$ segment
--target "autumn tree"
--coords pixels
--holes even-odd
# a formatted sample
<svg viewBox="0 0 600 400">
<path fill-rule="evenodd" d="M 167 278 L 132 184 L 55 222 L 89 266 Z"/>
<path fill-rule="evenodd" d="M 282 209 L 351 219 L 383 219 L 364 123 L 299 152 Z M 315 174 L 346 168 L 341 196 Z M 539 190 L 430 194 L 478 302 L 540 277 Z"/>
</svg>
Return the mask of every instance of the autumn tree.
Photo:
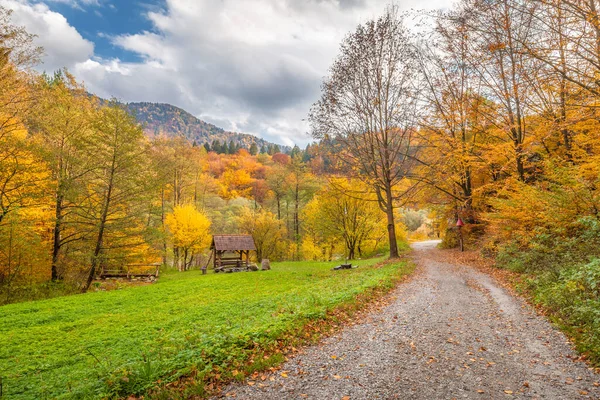
<svg viewBox="0 0 600 400">
<path fill-rule="evenodd" d="M 272 259 L 281 254 L 283 245 L 285 246 L 286 231 L 283 225 L 274 214 L 264 209 L 254 210 L 247 208 L 243 210 L 237 221 L 241 232 L 252 235 L 257 249 L 257 258 L 259 262 L 263 259 Z"/>
<path fill-rule="evenodd" d="M 275 164 L 271 169 L 266 179 L 266 182 L 269 188 L 272 192 L 275 200 L 277 213 L 277 217 L 280 221 L 282 218 L 282 202 L 287 193 L 288 189 L 288 184 L 287 180 L 289 171 L 284 165 L 279 164 Z"/>
<path fill-rule="evenodd" d="M 11 301 L 16 285 L 26 289 L 30 285 L 48 279 L 47 233 L 50 217 L 46 212 L 45 204 L 48 198 L 46 193 L 49 171 L 29 139 L 27 122 L 35 110 L 36 93 L 32 84 L 36 75 L 29 69 L 39 61 L 40 49 L 33 46 L 33 36 L 27 33 L 23 28 L 12 25 L 10 19 L 11 11 L 0 6 L 0 291 L 2 303 Z"/>
<path fill-rule="evenodd" d="M 321 99 L 312 107 L 310 115 L 313 136 L 318 139 L 332 137 L 343 150 L 337 153 L 339 159 L 349 165 L 351 171 L 370 184 L 377 197 L 380 208 L 386 213 L 391 258 L 399 257 L 396 239 L 394 210 L 401 195 L 396 189 L 407 176 L 412 155 L 414 150 L 411 146 L 417 112 L 415 90 L 415 80 L 418 76 L 409 35 L 395 7 L 390 7 L 382 17 L 361 25 L 343 41 L 340 54 L 332 66 L 329 77 L 323 82 Z"/>
<path fill-rule="evenodd" d="M 175 207 L 190 203 L 201 208 L 205 202 L 208 190 L 216 190 L 216 184 L 213 178 L 209 176 L 207 157 L 204 147 L 194 147 L 183 138 L 176 138 L 158 137 L 153 140 L 150 149 L 150 155 L 154 177 L 153 180 L 160 202 L 157 206 L 156 212 L 160 214 L 160 223 L 162 234 L 162 241 L 163 263 L 167 265 L 168 247 L 165 220 L 167 213 L 171 212 Z M 173 242 L 172 254 L 175 259 L 179 259 L 179 248 Z"/>
<path fill-rule="evenodd" d="M 377 205 L 374 196 L 370 199 L 366 186 L 359 181 L 342 178 L 334 178 L 330 184 L 316 195 L 309 207 L 312 211 L 309 220 L 313 229 L 321 231 L 326 237 L 336 238 L 344 243 L 347 258 L 351 260 L 355 258 L 357 253 L 362 256 L 364 246 L 368 241 L 375 240 L 380 235 L 383 220 L 385 220 L 385 216 Z"/>
<path fill-rule="evenodd" d="M 533 16 L 536 12 L 536 3 L 527 1 L 528 13 L 516 8 L 514 0 L 496 0 L 490 1 L 468 0 L 462 2 L 451 18 L 457 20 L 466 27 L 469 39 L 467 49 L 469 63 L 478 76 L 483 96 L 494 102 L 495 106 L 484 113 L 488 121 L 492 124 L 503 134 L 506 141 L 511 145 L 509 157 L 512 158 L 516 177 L 523 182 L 527 179 L 527 160 L 529 156 L 525 141 L 530 133 L 527 117 L 531 110 L 533 88 L 531 83 L 536 81 L 536 76 L 540 63 L 526 51 L 525 44 L 534 33 Z"/>
<path fill-rule="evenodd" d="M 41 49 L 33 46 L 33 36 L 29 34 L 21 27 L 14 26 L 11 22 L 10 18 L 12 11 L 0 5 L 0 222 L 10 213 L 28 204 L 32 204 L 32 192 L 40 182 L 39 168 L 38 161 L 31 152 L 26 139 L 27 133 L 25 125 L 25 121 L 32 112 L 35 93 L 31 87 L 32 74 L 28 69 L 38 62 Z"/>
<path fill-rule="evenodd" d="M 250 197 L 252 192 L 254 180 L 248 171 L 242 168 L 231 167 L 226 169 L 219 180 L 221 186 L 220 193 L 221 197 L 228 200 L 240 197 Z"/>
<path fill-rule="evenodd" d="M 84 239 L 90 232 L 90 228 L 76 215 L 83 213 L 81 209 L 86 201 L 86 187 L 97 165 L 90 144 L 93 135 L 92 122 L 96 106 L 83 87 L 77 84 L 73 76 L 65 72 L 59 72 L 53 77 L 42 76 L 37 84 L 40 93 L 37 112 L 31 123 L 40 154 L 44 158 L 52 173 L 54 221 L 52 245 L 52 280 L 60 279 L 59 263 L 63 248 L 70 243 Z"/>
<path fill-rule="evenodd" d="M 199 252 L 206 249 L 210 243 L 210 221 L 204 214 L 196 210 L 193 205 L 185 205 L 181 206 L 176 206 L 172 212 L 166 216 L 166 222 L 173 241 L 174 245 L 181 249 L 182 253 L 182 258 L 174 260 L 174 264 L 180 271 L 189 270 L 195 255 Z"/>
<path fill-rule="evenodd" d="M 412 172 L 412 178 L 423 184 L 421 195 L 429 201 L 434 203 L 448 201 L 454 203 L 456 209 L 465 210 L 466 218 L 473 222 L 476 218 L 473 209 L 473 199 L 475 191 L 494 173 L 493 161 L 486 159 L 486 150 L 490 145 L 501 142 L 491 133 L 492 124 L 485 119 L 493 109 L 493 105 L 479 91 L 481 84 L 478 74 L 470 63 L 470 34 L 465 18 L 459 15 L 441 13 L 436 16 L 435 29 L 428 38 L 419 43 L 419 66 L 423 80 L 423 89 L 420 93 L 424 113 L 419 121 L 419 129 L 416 134 L 419 148 L 418 162 Z"/>
<path fill-rule="evenodd" d="M 95 133 L 93 143 L 95 159 L 97 164 L 94 170 L 94 176 L 88 186 L 90 191 L 88 198 L 90 211 L 84 216 L 95 228 L 89 272 L 83 290 L 88 289 L 100 265 L 106 262 L 112 249 L 125 249 L 140 242 L 139 230 L 144 228 L 138 219 L 143 211 L 137 208 L 146 193 L 146 181 L 143 176 L 145 155 L 144 135 L 140 127 L 132 116 L 117 102 L 113 101 L 99 110 L 93 125 Z"/>
<path fill-rule="evenodd" d="M 308 170 L 307 165 L 303 162 L 299 153 L 292 157 L 291 162 L 287 167 L 288 171 L 287 186 L 289 192 L 289 196 L 292 200 L 293 205 L 292 224 L 292 229 L 293 239 L 296 244 L 295 258 L 299 257 L 299 250 L 301 239 L 301 228 L 300 213 L 302 205 L 306 203 L 312 196 L 317 188 L 317 184 L 315 178 Z"/>
</svg>

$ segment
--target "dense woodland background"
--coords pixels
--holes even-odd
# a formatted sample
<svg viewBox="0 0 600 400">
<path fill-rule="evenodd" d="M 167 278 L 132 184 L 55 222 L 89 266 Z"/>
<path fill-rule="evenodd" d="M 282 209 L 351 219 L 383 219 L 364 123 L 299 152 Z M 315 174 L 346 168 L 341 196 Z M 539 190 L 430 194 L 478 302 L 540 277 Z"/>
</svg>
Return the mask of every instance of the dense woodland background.
<svg viewBox="0 0 600 400">
<path fill-rule="evenodd" d="M 213 233 L 251 233 L 257 245 L 257 260 L 323 260 L 365 257 L 386 252 L 385 226 L 376 203 L 342 195 L 339 189 L 365 187 L 362 183 L 334 177 L 329 173 L 335 160 L 315 144 L 304 149 L 281 146 L 247 135 L 230 133 L 199 120 L 184 111 L 170 105 L 146 103 L 123 104 L 93 97 L 66 71 L 39 75 L 30 68 L 39 61 L 40 50 L 32 47 L 32 37 L 20 28 L 10 25 L 10 11 L 2 8 L 2 107 L 0 161 L 0 302 L 4 303 L 87 290 L 100 268 L 116 269 L 125 265 L 159 263 L 182 271 L 203 266 L 207 263 L 209 241 Z M 423 213 L 411 212 L 413 231 L 424 221 Z"/>
<path fill-rule="evenodd" d="M 155 116 L 173 109 L 143 103 L 135 106 L 150 136 L 121 103 L 96 99 L 66 71 L 41 76 L 31 69 L 41 55 L 26 32 L 10 24 L 10 11 L 0 9 L 0 303 L 87 289 L 97 270 L 104 265 L 159 262 L 184 271 L 204 263 L 211 233 L 252 233 L 258 246 L 258 258 L 305 260 L 364 257 L 388 251 L 392 257 L 399 255 L 397 240 L 406 241 L 407 231 L 422 230 L 415 237 L 442 236 L 444 247 L 457 246 L 456 220 L 459 216 L 468 224 L 462 229 L 468 245 L 479 248 L 500 265 L 525 274 L 524 288 L 582 337 L 583 348 L 600 348 L 599 338 L 585 332 L 600 331 L 600 195 L 600 123 L 598 113 L 600 90 L 600 14 L 596 0 L 461 0 L 450 12 L 400 14 L 391 6 L 381 18 L 366 23 L 346 37 L 309 117 L 315 142 L 304 150 L 279 148 L 253 138 L 220 137 L 216 127 L 197 137 L 186 131 L 191 116 L 182 112 L 179 119 L 157 121 Z M 182 134 L 171 138 L 163 135 L 166 125 Z"/>
</svg>

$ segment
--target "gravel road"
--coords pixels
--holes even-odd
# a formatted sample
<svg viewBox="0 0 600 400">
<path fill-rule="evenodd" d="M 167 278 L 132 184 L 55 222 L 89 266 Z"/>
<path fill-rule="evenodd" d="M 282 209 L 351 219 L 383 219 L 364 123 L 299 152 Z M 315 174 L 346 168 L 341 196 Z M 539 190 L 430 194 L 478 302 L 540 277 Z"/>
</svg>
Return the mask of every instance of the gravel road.
<svg viewBox="0 0 600 400">
<path fill-rule="evenodd" d="M 490 277 L 469 267 L 445 262 L 443 251 L 435 249 L 435 241 L 414 244 L 414 257 L 418 265 L 417 276 L 396 288 L 391 305 L 366 317 L 362 323 L 347 328 L 317 345 L 309 347 L 283 365 L 280 371 L 266 375 L 266 379 L 229 385 L 220 396 L 240 399 L 464 399 L 600 399 L 599 375 L 594 374 L 584 363 L 572 361 L 576 357 L 565 337 L 521 300 L 510 295 Z"/>
</svg>

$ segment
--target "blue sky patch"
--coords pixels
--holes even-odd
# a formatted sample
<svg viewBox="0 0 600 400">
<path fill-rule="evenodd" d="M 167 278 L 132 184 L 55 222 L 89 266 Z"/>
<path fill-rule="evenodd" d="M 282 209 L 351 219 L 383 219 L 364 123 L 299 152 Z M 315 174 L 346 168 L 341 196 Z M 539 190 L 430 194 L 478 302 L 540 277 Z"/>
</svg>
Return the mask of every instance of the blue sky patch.
<svg viewBox="0 0 600 400">
<path fill-rule="evenodd" d="M 44 2 L 50 9 L 63 15 L 72 26 L 86 39 L 95 44 L 95 55 L 104 59 L 110 59 L 117 58 L 124 62 L 138 62 L 143 59 L 137 54 L 112 44 L 111 37 L 126 34 L 133 34 L 145 31 L 155 31 L 152 23 L 148 19 L 146 14 L 150 11 L 159 11 L 165 9 L 165 0 L 127 1 L 106 1 L 101 0 L 96 4 L 79 4 L 75 6 L 61 1 L 50 1 Z"/>
</svg>

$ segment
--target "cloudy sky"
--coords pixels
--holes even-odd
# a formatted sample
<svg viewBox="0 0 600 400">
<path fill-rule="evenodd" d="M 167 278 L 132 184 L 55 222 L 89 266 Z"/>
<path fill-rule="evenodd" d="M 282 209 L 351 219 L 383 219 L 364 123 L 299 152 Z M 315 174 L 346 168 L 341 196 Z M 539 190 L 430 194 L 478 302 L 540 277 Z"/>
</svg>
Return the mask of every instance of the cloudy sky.
<svg viewBox="0 0 600 400">
<path fill-rule="evenodd" d="M 93 93 L 106 98 L 115 97 L 123 101 L 142 101 L 170 103 L 186 110 L 204 120 L 226 129 L 254 134 L 274 142 L 304 145 L 309 141 L 305 119 L 311 104 L 318 100 L 320 84 L 338 51 L 340 42 L 356 25 L 381 14 L 390 0 L 0 0 L 0 4 L 13 10 L 13 23 L 24 26 L 36 35 L 38 44 L 44 47 L 45 55 L 40 69 L 50 72 L 65 66 Z M 402 9 L 421 8 L 434 9 L 448 6 L 452 0 L 395 0 Z"/>
</svg>

